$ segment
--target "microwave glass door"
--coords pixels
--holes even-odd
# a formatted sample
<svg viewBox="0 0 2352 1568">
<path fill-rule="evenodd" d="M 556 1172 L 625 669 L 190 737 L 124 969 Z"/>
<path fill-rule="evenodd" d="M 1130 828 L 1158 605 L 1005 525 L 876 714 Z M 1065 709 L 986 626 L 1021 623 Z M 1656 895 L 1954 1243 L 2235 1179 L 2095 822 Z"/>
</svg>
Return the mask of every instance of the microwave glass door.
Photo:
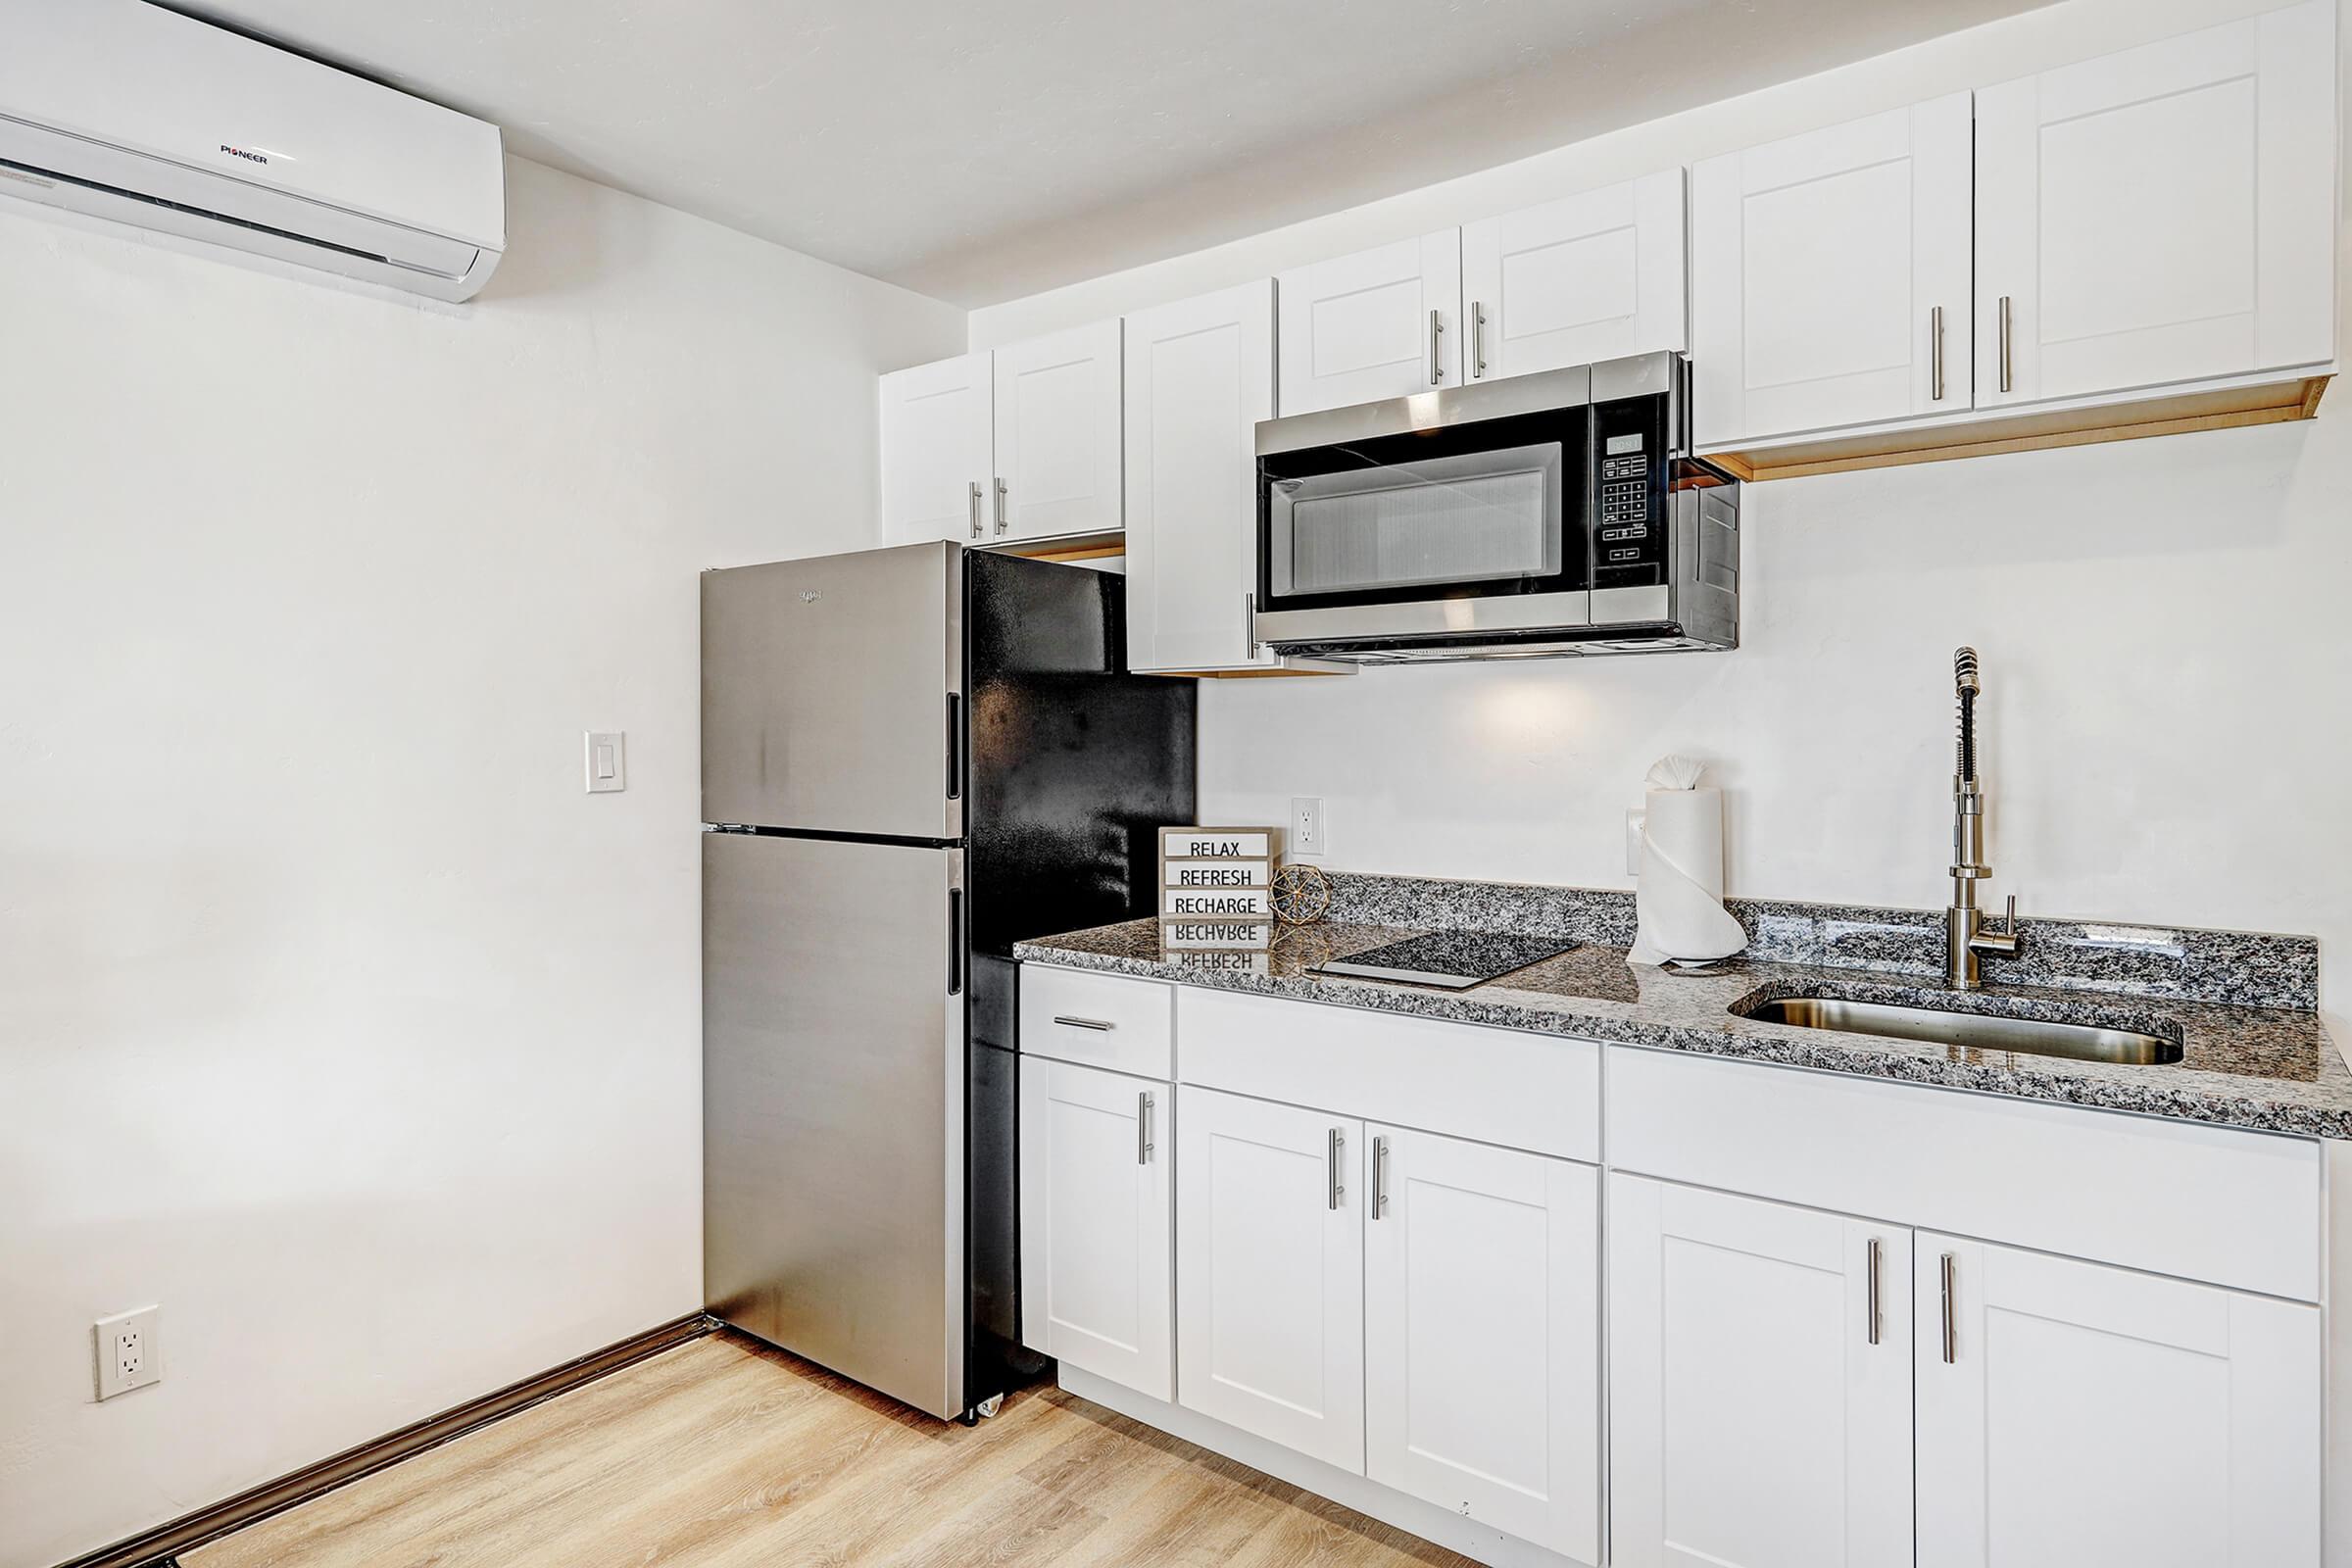
<svg viewBox="0 0 2352 1568">
<path fill-rule="evenodd" d="M 1267 610 L 1579 591 L 1590 585 L 1586 517 L 1586 409 L 1575 408 L 1265 456 L 1261 459 L 1260 532 L 1261 594 Z"/>
</svg>

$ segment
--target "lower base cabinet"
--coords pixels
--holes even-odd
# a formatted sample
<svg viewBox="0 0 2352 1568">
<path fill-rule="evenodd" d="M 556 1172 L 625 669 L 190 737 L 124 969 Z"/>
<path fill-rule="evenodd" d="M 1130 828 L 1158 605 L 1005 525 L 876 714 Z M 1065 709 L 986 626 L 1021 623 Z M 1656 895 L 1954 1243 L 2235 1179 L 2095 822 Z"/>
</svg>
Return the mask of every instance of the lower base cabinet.
<svg viewBox="0 0 2352 1568">
<path fill-rule="evenodd" d="M 1616 1568 L 1894 1568 L 1913 1561 L 1912 1460 L 1911 1233 L 1910 1229 L 1613 1173 L 1609 1178 L 1611 1536 Z"/>
<path fill-rule="evenodd" d="M 1598 1246 L 1598 1173 L 1590 1166 L 1421 1132 L 1367 1125 L 1370 1194 L 1365 1208 L 1366 1471 L 1370 1479 L 1584 1562 L 1600 1561 Z"/>
<path fill-rule="evenodd" d="M 1170 1144 L 1166 1131 L 1171 1096 L 1165 1083 L 1032 1055 L 1021 1062 L 1021 1195 L 1023 1237 L 1023 1341 L 1029 1347 L 1160 1399 L 1173 1397 Z"/>
<path fill-rule="evenodd" d="M 2321 1562 L 2323 1348 L 2321 1314 L 2316 1306 L 1922 1232 L 1917 1247 L 1918 1568 L 2031 1568 L 2066 1564 L 2128 1564 L 2134 1568 L 2249 1568 Z"/>
</svg>

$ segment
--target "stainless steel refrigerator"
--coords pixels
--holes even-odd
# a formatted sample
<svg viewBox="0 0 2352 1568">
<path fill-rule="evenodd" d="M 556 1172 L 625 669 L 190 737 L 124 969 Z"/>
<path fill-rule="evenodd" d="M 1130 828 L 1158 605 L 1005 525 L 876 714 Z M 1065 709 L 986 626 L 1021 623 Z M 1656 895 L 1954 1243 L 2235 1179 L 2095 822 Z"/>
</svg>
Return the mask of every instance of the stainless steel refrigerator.
<svg viewBox="0 0 2352 1568">
<path fill-rule="evenodd" d="M 1018 1346 L 1016 939 L 1152 913 L 1157 826 L 1195 820 L 1195 685 L 1125 673 L 1124 580 L 1116 574 L 974 551 L 945 542 L 708 572 L 702 578 L 702 687 L 706 1297 L 727 1322 L 939 1417 L 966 1414 L 1039 1367 Z"/>
</svg>

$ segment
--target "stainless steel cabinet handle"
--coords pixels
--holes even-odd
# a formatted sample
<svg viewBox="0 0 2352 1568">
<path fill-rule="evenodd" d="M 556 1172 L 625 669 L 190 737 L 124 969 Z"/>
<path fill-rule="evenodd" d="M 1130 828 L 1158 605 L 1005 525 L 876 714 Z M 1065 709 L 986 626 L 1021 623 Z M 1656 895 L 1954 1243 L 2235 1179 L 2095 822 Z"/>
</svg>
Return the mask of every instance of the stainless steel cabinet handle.
<svg viewBox="0 0 2352 1568">
<path fill-rule="evenodd" d="M 1878 1239 L 1871 1238 L 1867 1248 L 1867 1344 L 1874 1346 L 1881 1344 L 1882 1332 L 1881 1277 L 1882 1267 L 1882 1245 Z"/>
<path fill-rule="evenodd" d="M 1344 1138 L 1340 1129 L 1335 1127 L 1328 1130 L 1327 1151 L 1328 1197 L 1327 1208 L 1338 1210 L 1345 1190 L 1341 1182 L 1340 1159 Z"/>
<path fill-rule="evenodd" d="M 998 476 L 995 480 L 995 532 L 999 535 L 1005 534 L 1008 526 L 1008 487 L 1004 479 Z"/>
<path fill-rule="evenodd" d="M 1942 1336 L 1941 1354 L 1944 1364 L 1956 1363 L 1955 1255 L 1947 1252 L 1940 1256 L 1941 1322 Z"/>
<path fill-rule="evenodd" d="M 1261 645 L 1254 632 L 1255 596 L 1253 589 L 1245 592 L 1245 633 L 1250 658 L 1254 659 L 1260 655 Z"/>
<path fill-rule="evenodd" d="M 2012 319 L 2011 297 L 2002 295 L 1999 300 L 1998 330 L 1999 389 L 2005 393 L 2013 389 L 2012 355 Z"/>
<path fill-rule="evenodd" d="M 1112 1022 L 1077 1016 L 1055 1015 L 1053 1021 L 1057 1025 L 1100 1032 L 1108 1032 L 1116 1027 Z"/>
<path fill-rule="evenodd" d="M 1149 1156 L 1155 1147 L 1151 1138 L 1151 1118 L 1153 1105 L 1153 1097 L 1148 1092 L 1138 1092 L 1138 1140 L 1137 1158 L 1139 1165 L 1149 1164 Z"/>
<path fill-rule="evenodd" d="M 1382 1218 L 1388 1202 L 1387 1171 L 1389 1155 L 1389 1140 L 1385 1137 L 1376 1137 L 1373 1141 L 1373 1195 L 1370 1209 L 1371 1218 L 1376 1221 Z"/>
<path fill-rule="evenodd" d="M 1434 308 L 1430 313 L 1430 347 L 1431 351 L 1430 379 L 1433 387 L 1443 381 L 1441 344 L 1443 329 L 1442 313 Z"/>
<path fill-rule="evenodd" d="M 1931 314 L 1932 351 L 1932 401 L 1941 401 L 1945 395 L 1943 308 L 1936 305 Z"/>
<path fill-rule="evenodd" d="M 1484 351 L 1484 336 L 1486 318 L 1482 302 L 1473 301 L 1470 307 L 1472 378 L 1482 378 L 1487 368 Z"/>
<path fill-rule="evenodd" d="M 983 536 L 982 506 L 982 487 L 979 481 L 971 481 L 968 488 L 968 502 L 970 536 L 976 539 Z"/>
</svg>

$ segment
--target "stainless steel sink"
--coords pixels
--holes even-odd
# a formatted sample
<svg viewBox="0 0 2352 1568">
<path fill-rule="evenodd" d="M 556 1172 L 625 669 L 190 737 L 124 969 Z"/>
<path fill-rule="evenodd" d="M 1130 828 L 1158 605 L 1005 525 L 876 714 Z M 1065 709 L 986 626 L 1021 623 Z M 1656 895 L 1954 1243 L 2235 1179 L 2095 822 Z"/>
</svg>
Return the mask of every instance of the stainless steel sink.
<svg viewBox="0 0 2352 1568">
<path fill-rule="evenodd" d="M 1753 1019 L 1802 1027 L 1926 1041 L 1974 1049 L 2130 1064 L 2172 1064 L 2182 1060 L 2183 1049 L 2180 1042 L 2133 1030 L 1820 997 L 1788 997 L 1769 1000 L 1740 1010 Z"/>
</svg>

